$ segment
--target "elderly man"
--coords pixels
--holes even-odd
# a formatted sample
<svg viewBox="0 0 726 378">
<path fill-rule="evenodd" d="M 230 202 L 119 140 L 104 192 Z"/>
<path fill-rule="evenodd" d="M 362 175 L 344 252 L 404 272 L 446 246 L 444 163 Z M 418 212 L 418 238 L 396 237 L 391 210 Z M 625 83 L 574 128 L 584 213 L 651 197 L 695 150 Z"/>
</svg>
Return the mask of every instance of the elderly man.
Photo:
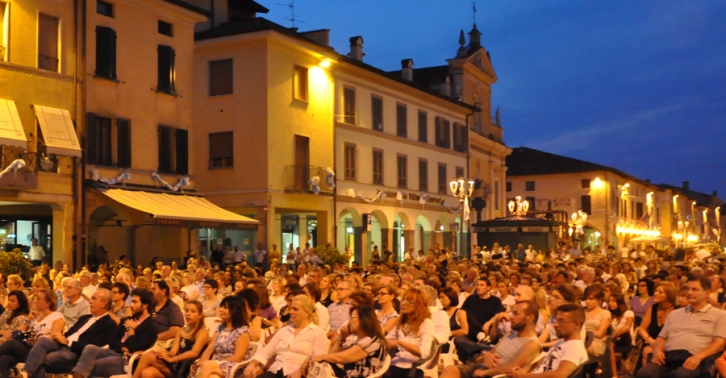
<svg viewBox="0 0 726 378">
<path fill-rule="evenodd" d="M 421 289 L 425 292 L 428 300 L 428 307 L 431 314 L 431 318 L 434 324 L 435 331 L 434 336 L 435 340 L 440 344 L 444 344 L 447 343 L 451 332 L 449 316 L 441 307 L 437 307 L 438 296 L 436 290 L 431 286 L 425 285 L 419 289 Z"/>
<path fill-rule="evenodd" d="M 92 278 L 92 274 L 84 269 L 80 274 L 80 280 L 82 287 L 82 297 L 88 301 L 97 288 L 91 284 Z"/>
<path fill-rule="evenodd" d="M 81 316 L 88 314 L 89 310 L 89 302 L 82 298 L 82 290 L 83 288 L 81 282 L 70 277 L 66 277 L 61 282 L 67 299 L 57 310 L 63 314 L 66 326 L 70 329 L 78 321 Z"/>
<path fill-rule="evenodd" d="M 351 292 L 350 285 L 347 281 L 341 281 L 338 285 L 336 290 L 338 302 L 333 303 L 328 306 L 330 330 L 328 333 L 328 338 L 334 337 L 340 327 L 349 320 L 350 304 L 350 296 Z"/>
<path fill-rule="evenodd" d="M 114 330 L 108 348 L 94 345 L 86 345 L 76 365 L 73 369 L 73 378 L 104 377 L 124 374 L 125 366 L 124 355 L 143 351 L 153 346 L 156 340 L 156 334 L 157 328 L 155 318 L 151 317 L 150 310 L 155 305 L 152 293 L 145 289 L 135 289 L 131 294 L 132 299 L 131 304 L 132 316 L 124 318 Z"/>
<path fill-rule="evenodd" d="M 163 265 L 161 269 L 162 280 L 167 278 L 170 277 L 172 271 L 171 266 L 167 265 Z"/>
<path fill-rule="evenodd" d="M 25 363 L 23 374 L 28 378 L 44 377 L 47 369 L 51 373 L 65 373 L 72 370 L 85 348 L 89 345 L 101 346 L 108 345 L 113 342 L 114 333 L 108 331 L 116 328 L 116 323 L 108 314 L 111 307 L 111 293 L 105 289 L 98 289 L 92 296 L 88 305 L 90 309 L 90 314 L 82 316 L 77 321 L 65 334 L 53 333 L 47 338 L 39 338 L 29 353 Z"/>
<path fill-rule="evenodd" d="M 702 371 L 702 361 L 707 360 L 714 360 L 723 350 L 726 343 L 726 312 L 708 304 L 708 299 L 711 289 L 711 284 L 709 280 L 703 277 L 692 275 L 687 278 L 686 286 L 688 290 L 687 294 L 688 306 L 675 310 L 669 314 L 657 339 L 652 345 L 652 360 L 638 372 L 637 377 L 642 378 L 671 377 L 700 377 L 709 375 Z"/>
</svg>

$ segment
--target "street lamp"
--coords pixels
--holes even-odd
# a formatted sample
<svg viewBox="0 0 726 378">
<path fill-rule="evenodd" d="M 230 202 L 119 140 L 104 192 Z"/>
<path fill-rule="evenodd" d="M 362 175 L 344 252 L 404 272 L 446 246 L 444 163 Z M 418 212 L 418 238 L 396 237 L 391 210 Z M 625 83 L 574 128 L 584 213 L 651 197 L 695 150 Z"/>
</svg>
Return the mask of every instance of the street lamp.
<svg viewBox="0 0 726 378">
<path fill-rule="evenodd" d="M 475 181 L 470 179 L 466 180 L 462 178 L 452 179 L 449 183 L 451 191 L 454 197 L 458 197 L 462 211 L 462 218 L 464 221 L 468 221 L 470 212 L 469 207 L 469 198 L 473 193 Z"/>
</svg>

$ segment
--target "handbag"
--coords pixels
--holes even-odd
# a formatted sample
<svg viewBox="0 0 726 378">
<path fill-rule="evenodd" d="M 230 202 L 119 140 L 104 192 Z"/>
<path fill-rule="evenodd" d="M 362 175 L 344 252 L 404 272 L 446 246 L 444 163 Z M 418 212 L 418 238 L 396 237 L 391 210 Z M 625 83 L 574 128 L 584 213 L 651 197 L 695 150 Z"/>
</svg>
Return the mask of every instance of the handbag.
<svg viewBox="0 0 726 378">
<path fill-rule="evenodd" d="M 639 340 L 627 356 L 623 358 L 622 363 L 622 368 L 624 372 L 633 375 L 637 367 L 643 349 L 645 345 L 645 340 Z"/>
<path fill-rule="evenodd" d="M 312 362 L 308 371 L 307 378 L 334 378 L 335 375 L 332 368 L 329 363 L 320 361 L 322 362 Z"/>
<path fill-rule="evenodd" d="M 31 328 L 25 331 L 21 331 L 17 330 L 12 332 L 12 338 L 23 343 L 26 347 L 32 348 L 37 340 L 38 336 Z"/>
</svg>

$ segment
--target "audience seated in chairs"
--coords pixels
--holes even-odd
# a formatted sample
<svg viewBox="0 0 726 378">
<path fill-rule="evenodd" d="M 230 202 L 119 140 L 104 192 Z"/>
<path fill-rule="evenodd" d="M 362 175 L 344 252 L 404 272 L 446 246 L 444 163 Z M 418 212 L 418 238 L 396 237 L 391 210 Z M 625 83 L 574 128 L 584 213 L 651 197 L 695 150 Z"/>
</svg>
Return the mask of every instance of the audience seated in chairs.
<svg viewBox="0 0 726 378">
<path fill-rule="evenodd" d="M 186 325 L 177 332 L 170 350 L 163 349 L 158 352 L 146 353 L 140 358 L 138 366 L 134 372 L 133 378 L 158 378 L 187 377 L 192 363 L 200 356 L 209 339 L 209 334 L 204 324 L 203 306 L 200 302 L 195 300 L 187 303 L 184 307 Z"/>
<path fill-rule="evenodd" d="M 30 314 L 27 318 L 31 323 L 24 322 L 17 327 L 12 333 L 13 338 L 7 338 L 0 346 L 0 378 L 8 378 L 10 375 L 10 369 L 15 367 L 17 363 L 25 361 L 30 350 L 35 341 L 40 338 L 46 338 L 53 334 L 57 334 L 62 333 L 65 323 L 62 313 L 56 311 L 57 297 L 53 291 L 45 289 L 32 298 L 35 303 L 35 311 Z M 22 306 L 17 299 L 10 299 L 16 309 L 15 312 L 19 314 L 14 318 L 20 318 L 21 308 Z M 25 298 L 24 294 L 18 291 L 11 295 L 18 296 L 15 298 Z"/>
<path fill-rule="evenodd" d="M 264 342 L 264 337 L 262 329 L 262 317 L 258 316 L 257 309 L 259 302 L 259 295 L 253 288 L 246 288 L 241 291 L 236 296 L 243 300 L 246 308 L 249 324 L 250 342 Z"/>
<path fill-rule="evenodd" d="M 608 337 L 608 328 L 611 322 L 611 315 L 610 311 L 603 309 L 601 305 L 604 299 L 604 294 L 602 286 L 598 284 L 593 284 L 585 289 L 584 294 L 586 317 L 584 328 L 593 333 L 593 342 L 588 348 L 588 354 L 592 356 L 601 356 L 605 353 L 606 347 L 606 341 Z"/>
<path fill-rule="evenodd" d="M 192 371 L 200 370 L 196 375 L 197 378 L 228 377 L 234 365 L 248 358 L 250 342 L 249 324 L 246 305 L 243 299 L 235 296 L 223 298 L 219 308 L 219 314 L 222 323 L 212 337 L 212 340 L 204 351 L 199 361 L 192 367 Z"/>
<path fill-rule="evenodd" d="M 155 280 L 151 288 L 156 304 L 151 311 L 152 316 L 157 324 L 158 330 L 157 340 L 163 342 L 173 339 L 178 331 L 184 324 L 184 317 L 179 307 L 173 302 L 169 298 L 171 290 L 167 282 L 160 280 Z"/>
<path fill-rule="evenodd" d="M 349 378 L 366 377 L 376 373 L 382 366 L 386 356 L 385 337 L 373 307 L 365 306 L 351 308 L 349 325 L 351 334 L 355 336 L 333 344 L 329 354 L 314 355 L 302 365 L 301 371 L 306 372 L 309 367 L 307 362 L 327 362 L 331 364 L 336 376 Z"/>
<path fill-rule="evenodd" d="M 390 378 L 408 376 L 409 371 L 416 361 L 428 358 L 434 342 L 435 328 L 428 305 L 427 297 L 420 289 L 410 288 L 404 295 L 401 304 L 401 316 L 398 324 L 386 337 L 388 349 L 398 348 L 388 370 L 383 377 Z M 415 377 L 423 378 L 423 371 L 417 370 Z"/>
<path fill-rule="evenodd" d="M 676 307 L 676 303 L 678 295 L 678 290 L 672 282 L 662 282 L 656 286 L 653 297 L 653 304 L 646 312 L 638 328 L 637 333 L 642 339 L 646 346 L 644 347 L 642 352 L 643 356 L 642 365 L 646 364 L 651 353 L 651 349 L 662 329 L 668 316 Z"/>
<path fill-rule="evenodd" d="M 627 355 L 632 348 L 632 337 L 631 332 L 633 328 L 634 320 L 634 314 L 628 307 L 622 294 L 611 294 L 607 302 L 610 311 L 612 315 L 612 320 L 611 324 L 614 331 L 612 343 L 610 345 L 611 372 L 613 372 L 613 378 L 617 378 L 616 353 L 623 355 Z"/>
<path fill-rule="evenodd" d="M 428 285 L 424 285 L 419 289 L 422 289 L 426 296 L 427 302 L 435 330 L 435 339 L 438 344 L 446 344 L 448 341 L 451 333 L 449 315 L 441 308 L 437 308 L 438 295 L 436 289 Z"/>
<path fill-rule="evenodd" d="M 380 306 L 380 310 L 377 310 L 377 317 L 381 326 L 386 334 L 394 328 L 398 321 L 399 315 L 394 306 L 394 301 L 397 295 L 395 287 L 391 284 L 380 287 L 379 289 L 376 302 Z"/>
<path fill-rule="evenodd" d="M 58 309 L 64 316 L 66 327 L 71 328 L 78 321 L 80 317 L 89 313 L 89 302 L 82 298 L 81 294 L 82 290 L 82 286 L 81 282 L 72 278 L 62 279 L 63 288 L 66 298 L 63 304 Z"/>
<path fill-rule="evenodd" d="M 441 378 L 453 378 L 490 377 L 498 374 L 507 373 L 519 369 L 526 370 L 528 366 L 541 351 L 535 330 L 535 320 L 539 315 L 539 309 L 534 301 L 520 301 L 514 305 L 510 318 L 512 330 L 501 338 L 499 343 L 490 351 L 484 352 L 475 361 L 469 361 L 462 365 L 447 366 L 444 370 Z M 482 365 L 486 368 L 478 368 Z"/>
<path fill-rule="evenodd" d="M 15 331 L 28 320 L 29 310 L 29 305 L 27 297 L 23 291 L 17 290 L 9 291 L 6 301 L 5 309 L 0 316 L 0 336 L 4 337 L 7 340 L 11 339 L 13 331 Z"/>
<path fill-rule="evenodd" d="M 325 354 L 329 352 L 330 343 L 323 329 L 317 325 L 317 318 L 313 301 L 305 294 L 294 296 L 289 306 L 290 324 L 278 330 L 269 342 L 253 356 L 251 361 L 244 371 L 245 378 L 253 378 L 259 376 L 263 378 L 282 378 L 298 373 L 304 361 L 315 355 Z M 269 369 L 263 373 L 263 369 L 271 362 Z"/>
</svg>

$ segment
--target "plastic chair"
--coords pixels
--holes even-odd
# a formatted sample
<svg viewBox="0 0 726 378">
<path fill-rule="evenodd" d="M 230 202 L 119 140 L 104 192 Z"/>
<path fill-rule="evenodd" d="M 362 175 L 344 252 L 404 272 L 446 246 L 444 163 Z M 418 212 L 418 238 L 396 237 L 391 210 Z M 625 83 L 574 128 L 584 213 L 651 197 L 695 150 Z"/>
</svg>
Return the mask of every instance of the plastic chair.
<svg viewBox="0 0 726 378">
<path fill-rule="evenodd" d="M 153 346 L 152 348 L 148 349 L 141 354 L 133 354 L 130 358 L 127 365 L 126 365 L 124 369 L 126 374 L 114 375 L 108 378 L 131 378 L 133 375 L 133 368 L 134 364 L 138 359 L 141 355 L 154 351 L 154 350 Z"/>
<path fill-rule="evenodd" d="M 261 344 L 257 342 L 250 342 L 250 347 L 249 345 L 250 350 L 249 352 L 250 358 L 244 361 L 238 363 L 233 366 L 230 372 L 230 377 L 232 378 L 236 376 L 238 369 L 245 367 L 251 362 L 254 356 L 261 347 Z"/>
<path fill-rule="evenodd" d="M 409 371 L 408 378 L 414 378 L 417 371 L 420 367 L 424 371 L 424 375 L 428 372 L 432 373 L 431 370 L 430 363 L 433 359 L 434 363 L 434 368 L 438 362 L 438 358 L 442 346 L 435 341 L 432 341 L 430 352 L 428 357 L 424 359 L 420 359 L 414 362 L 413 362 L 412 366 Z M 434 378 L 438 378 L 438 370 L 436 367 L 436 373 Z"/>
<path fill-rule="evenodd" d="M 439 364 L 440 370 L 448 366 L 455 365 L 460 362 L 458 356 L 455 344 L 452 338 L 448 342 L 449 349 L 447 353 L 441 353 L 439 360 Z"/>
<path fill-rule="evenodd" d="M 379 370 L 375 373 L 367 377 L 368 378 L 379 378 L 383 376 L 388 370 L 390 368 L 391 362 L 392 359 L 390 355 L 386 354 L 383 364 Z"/>
<path fill-rule="evenodd" d="M 595 377 L 595 371 L 599 362 L 602 366 L 602 377 L 612 377 L 612 369 L 610 357 L 610 350 L 612 342 L 613 342 L 614 330 L 612 326 L 609 326 L 607 331 L 608 335 L 606 340 L 605 351 L 603 355 L 594 357 L 590 357 L 585 363 L 583 368 L 585 376 Z M 588 338 L 591 333 L 592 332 L 588 332 Z"/>
<path fill-rule="evenodd" d="M 216 331 L 218 327 L 221 323 L 221 319 L 218 317 L 205 317 L 204 322 L 204 324 L 208 331 L 209 335 L 211 335 Z"/>
</svg>

